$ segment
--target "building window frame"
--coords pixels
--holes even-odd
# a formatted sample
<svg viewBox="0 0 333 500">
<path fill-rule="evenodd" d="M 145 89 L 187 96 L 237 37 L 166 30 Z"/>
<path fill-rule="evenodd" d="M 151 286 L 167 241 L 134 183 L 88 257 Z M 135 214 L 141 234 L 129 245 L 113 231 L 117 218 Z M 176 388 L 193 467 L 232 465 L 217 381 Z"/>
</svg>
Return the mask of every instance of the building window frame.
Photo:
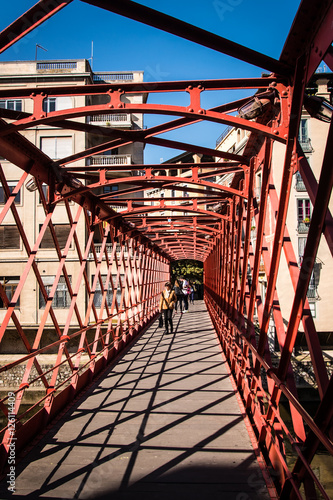
<svg viewBox="0 0 333 500">
<path fill-rule="evenodd" d="M 0 102 L 0 108 L 5 109 L 17 111 L 22 111 L 22 100 L 18 99 L 9 99 L 5 100 L 1 99 Z"/>
<path fill-rule="evenodd" d="M 4 188 L 1 182 L 0 183 L 0 205 L 4 205 L 7 201 L 5 193 Z M 7 181 L 8 186 L 10 193 L 12 193 L 19 181 Z M 14 202 L 17 205 L 22 205 L 21 198 L 21 188 L 17 194 L 16 194 Z"/>
<path fill-rule="evenodd" d="M 296 198 L 297 207 L 297 228 L 299 233 L 308 233 L 309 225 L 311 221 L 312 213 L 312 207 L 311 202 L 309 198 L 301 197 L 303 198 Z"/>
<path fill-rule="evenodd" d="M 64 276 L 60 276 L 54 296 L 52 302 L 52 309 L 65 309 L 69 307 L 71 303 L 71 299 Z M 49 275 L 47 276 L 42 276 L 42 280 L 48 297 L 49 296 L 55 279 L 55 275 Z M 45 309 L 46 304 L 40 287 L 39 289 L 39 309 Z M 69 280 L 71 284 L 71 276 L 68 276 Z"/>
<path fill-rule="evenodd" d="M 54 97 L 48 97 L 43 100 L 43 111 L 47 113 L 53 112 L 57 110 L 57 99 Z"/>
<path fill-rule="evenodd" d="M 21 250 L 21 238 L 20 233 L 16 225 L 14 224 L 4 224 L 0 226 L 0 251 L 15 250 Z M 9 228 L 14 228 L 13 234 L 10 236 L 5 234 L 7 230 L 8 233 Z M 13 242 L 13 246 L 5 246 L 8 245 L 8 241 Z"/>
<path fill-rule="evenodd" d="M 0 279 L 1 284 L 10 303 L 13 297 L 20 280 L 20 276 L 2 276 Z M 1 297 L 0 298 L 0 309 L 6 309 L 6 307 Z M 15 305 L 15 309 L 18 309 L 20 306 L 20 297 L 19 297 Z"/>
</svg>

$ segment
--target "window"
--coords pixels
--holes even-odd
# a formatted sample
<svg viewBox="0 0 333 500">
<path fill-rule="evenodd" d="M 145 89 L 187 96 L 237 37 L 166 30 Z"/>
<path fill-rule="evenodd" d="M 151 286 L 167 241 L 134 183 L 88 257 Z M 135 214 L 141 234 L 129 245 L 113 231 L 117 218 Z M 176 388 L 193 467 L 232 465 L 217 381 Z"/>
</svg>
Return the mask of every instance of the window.
<svg viewBox="0 0 333 500">
<path fill-rule="evenodd" d="M 296 173 L 296 182 L 295 187 L 297 192 L 307 191 L 306 190 L 306 188 L 300 173 L 298 170 Z"/>
<path fill-rule="evenodd" d="M 46 200 L 47 202 L 48 200 L 48 190 L 49 186 L 47 184 L 43 183 L 42 185 L 42 189 L 44 196 Z M 42 204 L 41 196 L 39 196 L 39 204 Z"/>
<path fill-rule="evenodd" d="M 43 102 L 43 111 L 48 113 L 56 110 L 56 98 L 45 98 Z"/>
<path fill-rule="evenodd" d="M 5 194 L 4 189 L 1 183 L 0 184 L 0 204 L 4 204 L 7 201 L 6 198 Z M 19 181 L 8 181 L 8 185 L 10 192 L 11 194 Z M 16 194 L 15 199 L 15 203 L 20 204 L 21 200 L 21 191 L 20 191 Z"/>
<path fill-rule="evenodd" d="M 4 290 L 9 302 L 10 303 L 12 299 L 19 282 L 20 278 L 19 276 L 13 276 L 11 277 L 2 277 L 0 278 L 1 284 Z M 0 309 L 2 309 L 6 308 L 6 306 L 3 301 L 1 297 L 0 298 Z M 18 308 L 20 304 L 19 305 L 20 298 L 18 298 L 15 307 Z"/>
<path fill-rule="evenodd" d="M 70 231 L 70 224 L 55 224 L 53 225 L 57 239 L 60 249 L 62 249 L 65 247 Z M 55 247 L 49 226 L 46 230 L 40 246 L 41 249 L 55 249 Z M 39 232 L 41 229 L 42 225 L 39 226 Z"/>
<path fill-rule="evenodd" d="M 5 109 L 18 111 L 22 111 L 22 100 L 0 100 L 0 108 Z"/>
<path fill-rule="evenodd" d="M 303 118 L 300 121 L 299 140 L 302 144 L 302 142 L 307 142 L 308 140 L 308 120 Z"/>
<path fill-rule="evenodd" d="M 102 298 L 103 296 L 100 284 L 100 283 L 99 279 L 97 282 L 96 289 L 94 294 L 94 298 L 93 302 L 95 306 L 95 307 L 100 308 L 102 304 Z M 106 295 L 106 302 L 109 307 L 112 305 L 113 293 L 110 281 L 109 283 Z M 119 305 L 120 302 L 121 296 L 121 291 L 120 284 L 118 284 L 118 287 L 116 295 L 116 299 Z M 101 277 L 103 282 L 103 286 L 105 286 L 106 279 L 106 275 L 102 275 Z M 121 276 L 121 280 L 123 280 L 124 276 Z M 94 278 L 93 276 L 92 280 L 92 282 Z"/>
<path fill-rule="evenodd" d="M 310 200 L 308 199 L 298 199 L 297 202 L 297 207 L 298 221 L 310 221 L 311 213 L 311 209 Z"/>
<path fill-rule="evenodd" d="M 316 303 L 314 302 L 309 302 L 309 306 L 311 314 L 313 318 L 316 318 Z"/>
<path fill-rule="evenodd" d="M 104 194 L 114 192 L 119 190 L 119 186 L 114 184 L 112 185 L 107 185 L 103 187 L 103 192 Z"/>
<path fill-rule="evenodd" d="M 52 308 L 66 308 L 70 306 L 71 300 L 70 295 L 68 291 L 67 286 L 65 282 L 65 277 L 61 276 L 58 283 L 52 302 Z M 47 294 L 49 296 L 56 276 L 42 276 L 42 280 Z M 45 301 L 41 289 L 39 291 L 39 309 L 45 308 Z M 71 284 L 71 276 L 68 276 L 70 282 Z"/>
<path fill-rule="evenodd" d="M 301 265 L 303 257 L 306 244 L 307 238 L 305 237 L 299 237 L 298 240 L 298 248 L 299 262 Z"/>
<path fill-rule="evenodd" d="M 72 155 L 72 137 L 41 137 L 41 150 L 52 159 L 60 159 Z"/>
<path fill-rule="evenodd" d="M 309 199 L 297 199 L 297 212 L 298 232 L 301 233 L 307 233 L 311 219 L 311 204 Z"/>
<path fill-rule="evenodd" d="M 20 234 L 16 226 L 14 225 L 4 225 L 0 227 L 0 249 L 20 249 L 21 245 L 21 241 Z"/>
<path fill-rule="evenodd" d="M 43 102 L 43 111 L 48 113 L 61 110 L 72 108 L 72 98 L 70 97 L 48 97 L 50 98 L 45 98 Z"/>
</svg>

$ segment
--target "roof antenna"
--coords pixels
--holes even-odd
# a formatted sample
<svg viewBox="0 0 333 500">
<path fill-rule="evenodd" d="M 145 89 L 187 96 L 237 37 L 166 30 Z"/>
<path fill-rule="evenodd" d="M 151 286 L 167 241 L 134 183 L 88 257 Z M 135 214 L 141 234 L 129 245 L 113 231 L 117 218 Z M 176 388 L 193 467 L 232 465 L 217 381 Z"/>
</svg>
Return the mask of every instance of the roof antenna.
<svg viewBox="0 0 333 500">
<path fill-rule="evenodd" d="M 88 60 L 92 61 L 91 62 L 91 69 L 93 69 L 93 40 L 91 43 L 91 56 Z"/>
<path fill-rule="evenodd" d="M 37 61 L 37 54 L 38 48 L 39 48 L 45 51 L 49 51 L 40 45 L 36 43 L 35 57 L 35 61 Z"/>
</svg>

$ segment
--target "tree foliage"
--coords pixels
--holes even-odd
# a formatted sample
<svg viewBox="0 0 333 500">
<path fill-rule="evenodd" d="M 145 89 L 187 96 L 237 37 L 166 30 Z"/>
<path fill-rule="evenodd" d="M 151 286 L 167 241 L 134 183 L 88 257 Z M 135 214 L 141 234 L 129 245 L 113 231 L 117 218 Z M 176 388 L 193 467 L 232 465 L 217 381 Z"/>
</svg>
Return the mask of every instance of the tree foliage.
<svg viewBox="0 0 333 500">
<path fill-rule="evenodd" d="M 178 277 L 183 276 L 192 281 L 199 283 L 203 283 L 203 263 L 199 261 L 188 259 L 181 260 L 175 261 L 171 263 L 171 277 L 173 281 Z"/>
</svg>

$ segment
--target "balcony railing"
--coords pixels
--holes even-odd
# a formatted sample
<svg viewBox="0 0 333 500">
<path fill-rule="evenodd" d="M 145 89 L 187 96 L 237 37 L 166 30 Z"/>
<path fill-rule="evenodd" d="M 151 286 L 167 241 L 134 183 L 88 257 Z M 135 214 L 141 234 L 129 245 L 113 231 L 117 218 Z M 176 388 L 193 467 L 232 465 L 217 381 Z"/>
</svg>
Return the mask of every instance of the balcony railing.
<svg viewBox="0 0 333 500">
<path fill-rule="evenodd" d="M 231 125 L 225 129 L 217 139 L 216 142 L 216 148 L 223 140 L 234 127 Z"/>
<path fill-rule="evenodd" d="M 131 155 L 96 155 L 91 157 L 90 158 L 90 165 L 104 165 L 102 166 L 111 165 L 130 165 L 131 163 Z"/>
<path fill-rule="evenodd" d="M 100 256 L 102 245 L 102 244 L 95 243 L 94 245 L 97 256 L 98 259 Z M 109 259 L 112 255 L 113 245 L 111 244 L 106 244 L 106 248 Z M 119 257 L 121 252 L 121 247 L 117 248 L 116 253 L 117 257 Z M 93 259 L 93 252 L 89 253 L 89 260 Z M 105 252 L 103 255 L 103 260 L 105 260 Z"/>
<path fill-rule="evenodd" d="M 298 225 L 297 229 L 299 234 L 307 234 L 309 230 L 309 228 L 310 222 L 304 221 L 298 221 Z"/>
<path fill-rule="evenodd" d="M 132 81 L 134 80 L 134 76 L 132 72 L 120 73 L 114 73 L 110 72 L 112 73 L 94 73 L 93 78 L 94 82 L 100 82 L 107 81 L 105 82 L 118 81 Z"/>
<path fill-rule="evenodd" d="M 311 144 L 310 138 L 302 138 L 304 139 L 299 139 L 299 142 L 301 146 L 304 153 L 309 153 L 313 152 L 313 148 Z"/>
<path fill-rule="evenodd" d="M 77 69 L 77 62 L 75 61 L 53 61 L 49 62 L 37 62 L 36 65 L 36 69 L 39 70 L 52 70 L 73 69 Z"/>
<path fill-rule="evenodd" d="M 117 127 L 131 127 L 132 124 L 131 119 L 131 114 L 123 113 L 119 114 L 103 114 L 93 115 L 88 117 L 88 123 L 101 124 L 108 126 Z"/>
<path fill-rule="evenodd" d="M 297 192 L 302 192 L 307 191 L 306 188 L 306 187 L 301 176 L 299 172 L 297 172 L 296 175 L 296 182 L 295 187 Z"/>
</svg>

